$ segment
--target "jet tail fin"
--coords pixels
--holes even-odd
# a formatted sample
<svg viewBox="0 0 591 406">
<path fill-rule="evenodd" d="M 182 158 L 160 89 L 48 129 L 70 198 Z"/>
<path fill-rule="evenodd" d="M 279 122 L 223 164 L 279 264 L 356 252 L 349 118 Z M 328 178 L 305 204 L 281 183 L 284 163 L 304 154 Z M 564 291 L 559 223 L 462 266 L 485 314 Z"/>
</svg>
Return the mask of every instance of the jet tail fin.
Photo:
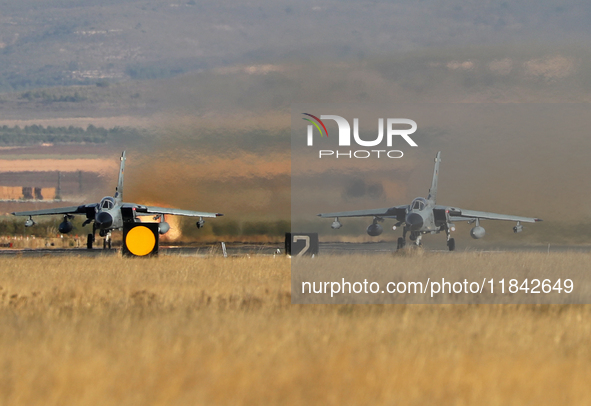
<svg viewBox="0 0 591 406">
<path fill-rule="evenodd" d="M 439 151 L 435 159 L 434 173 L 433 176 L 431 188 L 430 187 L 428 198 L 426 198 L 434 203 L 435 203 L 436 199 L 438 182 L 439 168 L 441 160 L 441 151 Z"/>
<path fill-rule="evenodd" d="M 122 201 L 123 195 L 124 170 L 125 163 L 126 157 L 126 151 L 123 151 L 121 157 L 121 161 L 119 173 L 118 182 L 116 189 L 115 195 L 114 196 L 116 200 Z"/>
</svg>

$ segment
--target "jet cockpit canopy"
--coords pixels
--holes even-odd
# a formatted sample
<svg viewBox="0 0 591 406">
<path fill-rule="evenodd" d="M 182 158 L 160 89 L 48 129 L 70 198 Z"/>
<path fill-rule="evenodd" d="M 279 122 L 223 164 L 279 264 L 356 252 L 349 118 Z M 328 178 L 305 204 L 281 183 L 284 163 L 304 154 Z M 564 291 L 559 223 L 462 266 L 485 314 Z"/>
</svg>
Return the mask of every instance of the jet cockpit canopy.
<svg viewBox="0 0 591 406">
<path fill-rule="evenodd" d="M 418 210 L 418 211 L 422 210 L 426 207 L 427 203 L 425 199 L 421 197 L 417 198 L 415 198 L 411 204 L 411 210 Z"/>
<path fill-rule="evenodd" d="M 113 208 L 115 206 L 115 202 L 113 198 L 111 197 L 105 197 L 101 200 L 100 205 L 101 209 L 105 210 L 109 210 Z"/>
</svg>

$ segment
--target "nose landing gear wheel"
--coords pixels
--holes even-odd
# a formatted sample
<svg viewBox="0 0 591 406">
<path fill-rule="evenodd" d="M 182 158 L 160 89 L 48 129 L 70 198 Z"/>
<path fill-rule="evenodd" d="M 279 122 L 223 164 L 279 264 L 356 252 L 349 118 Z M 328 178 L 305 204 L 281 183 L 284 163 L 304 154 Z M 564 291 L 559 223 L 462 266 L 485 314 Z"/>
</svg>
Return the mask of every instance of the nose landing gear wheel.
<svg viewBox="0 0 591 406">
<path fill-rule="evenodd" d="M 110 231 L 108 231 L 104 233 L 103 248 L 104 249 L 111 249 L 111 240 L 112 240 Z"/>
<path fill-rule="evenodd" d="M 449 251 L 454 251 L 455 249 L 455 240 L 454 238 L 451 238 L 447 241 L 447 245 L 449 249 Z"/>
</svg>

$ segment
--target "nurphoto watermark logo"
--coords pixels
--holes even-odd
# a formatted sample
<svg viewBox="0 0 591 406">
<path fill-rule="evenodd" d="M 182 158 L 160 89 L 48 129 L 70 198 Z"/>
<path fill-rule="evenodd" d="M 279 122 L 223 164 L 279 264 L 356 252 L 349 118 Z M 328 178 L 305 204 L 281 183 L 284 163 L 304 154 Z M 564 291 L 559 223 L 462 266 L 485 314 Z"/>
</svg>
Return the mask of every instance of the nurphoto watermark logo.
<svg viewBox="0 0 591 406">
<path fill-rule="evenodd" d="M 399 137 L 413 148 L 419 145 L 409 136 L 417 131 L 417 123 L 411 119 L 397 118 L 378 119 L 378 133 L 376 138 L 370 140 L 362 139 L 359 133 L 359 118 L 353 118 L 353 142 L 362 149 L 322 149 L 318 150 L 318 158 L 351 158 L 364 159 L 372 157 L 379 158 L 385 157 L 390 158 L 402 158 L 404 154 L 401 150 L 392 149 L 395 138 Z M 319 146 L 323 148 L 327 148 L 335 141 L 330 141 L 328 131 L 323 120 L 334 120 L 338 127 L 338 147 L 352 147 L 351 127 L 348 120 L 338 115 L 322 115 L 318 116 L 307 113 L 301 113 L 306 116 L 302 119 L 310 123 L 307 127 L 307 146 L 314 146 L 314 134 L 318 133 L 323 140 Z M 384 119 L 387 124 L 384 126 Z"/>
</svg>

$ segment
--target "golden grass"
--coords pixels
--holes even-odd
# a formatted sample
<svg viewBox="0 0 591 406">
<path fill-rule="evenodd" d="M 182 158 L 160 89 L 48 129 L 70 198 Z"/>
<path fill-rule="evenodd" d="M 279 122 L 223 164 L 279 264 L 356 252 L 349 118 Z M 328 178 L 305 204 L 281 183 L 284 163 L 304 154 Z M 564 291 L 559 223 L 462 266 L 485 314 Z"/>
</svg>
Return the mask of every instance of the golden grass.
<svg viewBox="0 0 591 406">
<path fill-rule="evenodd" d="M 43 258 L 0 258 L 0 405 L 78 405 L 95 404 L 144 405 L 311 405 L 439 405 L 588 404 L 591 398 L 590 306 L 458 305 L 290 305 L 290 261 L 284 257 L 218 258 L 164 257 L 149 259 L 47 257 Z M 445 256 L 447 261 L 465 262 L 467 255 Z M 429 255 L 413 258 L 414 262 L 429 259 Z M 495 261 L 502 253 L 485 260 Z"/>
</svg>

